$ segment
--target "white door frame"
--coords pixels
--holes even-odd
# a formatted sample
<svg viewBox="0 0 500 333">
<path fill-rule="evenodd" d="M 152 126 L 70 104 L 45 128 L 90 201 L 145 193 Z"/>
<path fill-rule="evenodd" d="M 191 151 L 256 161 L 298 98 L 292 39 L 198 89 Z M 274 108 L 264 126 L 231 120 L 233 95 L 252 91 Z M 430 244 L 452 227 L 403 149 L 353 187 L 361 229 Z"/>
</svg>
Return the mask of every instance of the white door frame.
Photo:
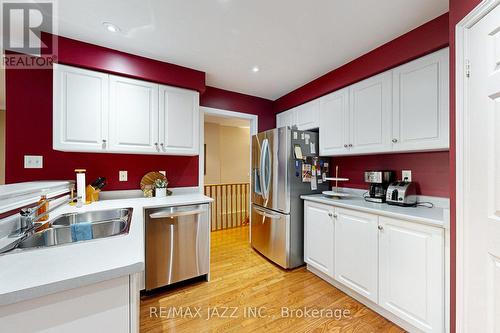
<svg viewBox="0 0 500 333">
<path fill-rule="evenodd" d="M 456 45 L 455 55 L 456 59 L 455 79 L 456 83 L 455 91 L 456 109 L 456 135 L 455 133 L 456 145 L 456 220 L 455 224 L 456 228 L 456 332 L 464 332 L 464 324 L 463 320 L 464 312 L 464 224 L 464 206 L 465 202 L 464 197 L 464 180 L 468 174 L 468 170 L 466 150 L 468 144 L 465 140 L 465 136 L 468 134 L 465 127 L 470 117 L 470 110 L 468 106 L 468 97 L 469 91 L 468 82 L 466 78 L 466 69 L 469 50 L 469 34 L 472 27 L 498 5 L 500 4 L 500 0 L 483 0 L 480 4 L 459 22 L 456 27 L 455 37 Z"/>
<path fill-rule="evenodd" d="M 204 147 L 204 122 L 205 114 L 227 118 L 234 118 L 246 120 L 250 120 L 250 159 L 249 172 L 251 177 L 251 165 L 252 143 L 251 137 L 258 133 L 258 116 L 256 115 L 232 111 L 200 106 L 200 131 L 199 138 L 200 142 L 199 167 L 199 179 L 198 183 L 200 193 L 204 193 L 204 162 L 205 158 L 203 149 Z"/>
</svg>

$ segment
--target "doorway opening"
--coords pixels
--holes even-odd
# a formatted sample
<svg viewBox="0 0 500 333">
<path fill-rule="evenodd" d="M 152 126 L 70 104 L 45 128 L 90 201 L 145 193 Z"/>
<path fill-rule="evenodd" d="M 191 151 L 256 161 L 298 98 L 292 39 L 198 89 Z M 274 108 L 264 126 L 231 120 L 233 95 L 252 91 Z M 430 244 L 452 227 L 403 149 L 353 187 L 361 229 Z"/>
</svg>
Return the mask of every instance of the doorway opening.
<svg viewBox="0 0 500 333">
<path fill-rule="evenodd" d="M 204 194 L 214 199 L 211 212 L 211 231 L 217 231 L 227 229 L 247 226 L 249 222 L 250 200 L 251 136 L 257 133 L 257 116 L 222 110 L 202 107 L 203 131 L 201 137 L 202 143 L 201 148 L 203 153 L 200 157 L 200 185 Z"/>
</svg>

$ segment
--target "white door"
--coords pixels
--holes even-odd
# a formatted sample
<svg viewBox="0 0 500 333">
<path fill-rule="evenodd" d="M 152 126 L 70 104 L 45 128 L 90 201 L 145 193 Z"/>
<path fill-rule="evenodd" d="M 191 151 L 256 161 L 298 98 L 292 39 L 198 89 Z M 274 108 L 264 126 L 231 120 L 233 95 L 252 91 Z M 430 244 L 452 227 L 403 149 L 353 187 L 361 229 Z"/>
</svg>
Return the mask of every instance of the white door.
<svg viewBox="0 0 500 333">
<path fill-rule="evenodd" d="M 497 6 L 465 33 L 468 41 L 467 51 L 471 67 L 470 77 L 465 79 L 465 84 L 468 90 L 465 97 L 459 91 L 457 95 L 467 102 L 463 123 L 463 147 L 457 145 L 457 150 L 463 150 L 463 179 L 458 179 L 459 186 L 463 182 L 461 206 L 457 206 L 457 215 L 463 214 L 463 222 L 461 232 L 457 235 L 458 267 L 463 269 L 461 276 L 457 276 L 459 288 L 457 294 L 461 310 L 458 314 L 460 323 L 459 332 L 486 332 L 491 333 L 500 331 L 500 70 L 500 7 Z M 462 165 L 457 165 L 457 170 L 461 169 Z"/>
<path fill-rule="evenodd" d="M 316 203 L 305 201 L 304 240 L 304 261 L 309 265 L 315 268 L 333 278 L 334 276 L 334 234 L 335 230 L 334 226 L 333 207 Z"/>
<path fill-rule="evenodd" d="M 349 89 L 345 88 L 324 96 L 320 100 L 320 107 L 319 120 L 320 128 L 319 145 L 320 155 L 322 156 L 341 155 L 349 153 Z"/>
<path fill-rule="evenodd" d="M 197 155 L 199 152 L 199 94 L 195 91 L 160 85 L 159 88 L 159 137 L 160 151 L 167 154 L 178 155 Z"/>
<path fill-rule="evenodd" d="M 54 105 L 53 114 L 53 149 L 67 151 L 97 152 L 106 150 L 108 137 L 108 86 L 109 76 L 103 73 L 55 64 L 53 74 L 53 101 Z"/>
<path fill-rule="evenodd" d="M 444 234 L 443 229 L 379 216 L 379 304 L 384 308 L 400 317 L 424 332 L 444 332 Z M 470 332 L 480 332 L 475 329 Z"/>
<path fill-rule="evenodd" d="M 319 98 L 315 100 L 311 101 L 300 106 L 296 110 L 297 114 L 296 116 L 297 122 L 297 126 L 299 130 L 309 130 L 314 129 L 319 127 L 319 107 L 320 103 Z"/>
<path fill-rule="evenodd" d="M 435 149 L 449 149 L 449 49 L 446 48 L 393 69 L 393 150 L 398 151 L 424 150 Z"/>
<path fill-rule="evenodd" d="M 336 221 L 335 226 L 335 279 L 376 303 L 378 298 L 378 216 L 346 209 L 336 208 L 334 217 Z"/>
<path fill-rule="evenodd" d="M 349 144 L 352 153 L 371 153 L 392 150 L 391 132 L 392 110 L 392 76 L 390 71 L 367 79 L 356 84 L 350 87 L 350 140 Z"/>
<path fill-rule="evenodd" d="M 297 116 L 296 110 L 295 108 L 280 113 L 276 115 L 277 128 L 285 127 L 287 126 L 292 127 L 296 125 L 297 123 L 296 114 Z"/>
<path fill-rule="evenodd" d="M 159 151 L 158 135 L 159 128 L 158 107 L 158 85 L 153 83 L 137 80 L 115 76 L 110 76 L 110 121 L 109 125 L 110 139 L 110 150 L 120 152 L 151 153 L 155 153 Z"/>
</svg>

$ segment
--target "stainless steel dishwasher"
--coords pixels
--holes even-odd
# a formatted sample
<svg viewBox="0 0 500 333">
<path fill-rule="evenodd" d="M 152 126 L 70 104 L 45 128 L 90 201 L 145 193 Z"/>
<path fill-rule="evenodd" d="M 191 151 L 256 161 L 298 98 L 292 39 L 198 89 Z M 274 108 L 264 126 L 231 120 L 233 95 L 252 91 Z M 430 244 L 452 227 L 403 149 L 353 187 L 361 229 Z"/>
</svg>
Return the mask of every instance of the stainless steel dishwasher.
<svg viewBox="0 0 500 333">
<path fill-rule="evenodd" d="M 145 227 L 145 290 L 150 290 L 180 281 L 207 274 L 209 270 L 209 235 L 210 231 L 209 218 L 209 204 L 181 206 L 149 209 L 145 211 L 146 222 Z"/>
</svg>

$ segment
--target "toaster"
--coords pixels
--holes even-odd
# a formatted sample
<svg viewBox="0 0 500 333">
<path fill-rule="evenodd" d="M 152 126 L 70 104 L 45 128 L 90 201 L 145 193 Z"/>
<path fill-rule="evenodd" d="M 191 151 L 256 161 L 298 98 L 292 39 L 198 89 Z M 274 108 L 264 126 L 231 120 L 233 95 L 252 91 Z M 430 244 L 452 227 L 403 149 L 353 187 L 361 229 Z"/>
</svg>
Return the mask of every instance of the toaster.
<svg viewBox="0 0 500 333">
<path fill-rule="evenodd" d="M 417 204 L 416 187 L 415 183 L 411 182 L 398 181 L 390 184 L 387 190 L 386 195 L 386 202 L 391 205 L 408 206 L 414 206 Z"/>
</svg>

